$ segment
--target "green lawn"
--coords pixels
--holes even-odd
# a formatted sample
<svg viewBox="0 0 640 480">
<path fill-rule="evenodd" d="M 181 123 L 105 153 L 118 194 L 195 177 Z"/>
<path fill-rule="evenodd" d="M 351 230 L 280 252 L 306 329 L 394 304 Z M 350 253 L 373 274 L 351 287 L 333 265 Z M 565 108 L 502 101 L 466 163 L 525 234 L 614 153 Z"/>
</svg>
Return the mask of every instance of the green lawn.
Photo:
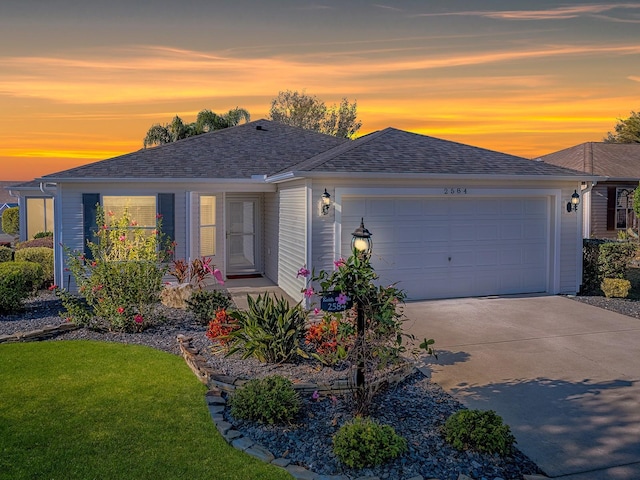
<svg viewBox="0 0 640 480">
<path fill-rule="evenodd" d="M 190 479 L 292 479 L 285 471 L 263 463 L 228 446 L 214 427 L 204 400 L 205 387 L 199 382 L 181 358 L 146 347 L 86 341 L 62 341 L 0 345 L 0 479 Z"/>
</svg>

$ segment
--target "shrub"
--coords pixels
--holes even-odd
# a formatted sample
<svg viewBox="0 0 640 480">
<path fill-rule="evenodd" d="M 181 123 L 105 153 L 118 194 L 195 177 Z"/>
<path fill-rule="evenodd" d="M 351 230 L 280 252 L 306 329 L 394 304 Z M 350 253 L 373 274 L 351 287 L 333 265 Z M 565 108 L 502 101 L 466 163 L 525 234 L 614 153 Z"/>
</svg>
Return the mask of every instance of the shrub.
<svg viewBox="0 0 640 480">
<path fill-rule="evenodd" d="M 17 243 L 15 247 L 17 250 L 25 248 L 44 247 L 53 248 L 53 237 L 49 236 L 45 237 L 40 238 Z"/>
<path fill-rule="evenodd" d="M 588 293 L 595 292 L 599 292 L 600 285 L 604 278 L 625 278 L 630 263 L 633 259 L 637 248 L 637 244 L 630 242 L 625 242 L 597 239 L 585 239 L 583 242 L 583 282 L 582 291 Z"/>
<path fill-rule="evenodd" d="M 300 400 L 292 385 L 291 381 L 283 377 L 275 375 L 261 379 L 255 379 L 251 380 L 236 390 L 229 400 L 232 415 L 236 418 L 270 424 L 290 422 L 294 419 L 300 410 Z"/>
<path fill-rule="evenodd" d="M 53 237 L 53 232 L 49 231 L 42 231 L 44 232 L 39 232 L 34 235 L 33 238 L 34 239 L 45 238 L 49 237 Z"/>
<path fill-rule="evenodd" d="M 206 325 L 216 316 L 216 312 L 221 309 L 226 310 L 233 305 L 228 292 L 221 290 L 217 290 L 209 291 L 201 290 L 193 292 L 190 298 L 186 300 L 187 306 L 187 310 L 194 314 L 197 321 L 201 324 Z"/>
<path fill-rule="evenodd" d="M 343 425 L 333 437 L 333 451 L 340 461 L 353 468 L 361 468 L 381 464 L 390 459 L 395 458 L 407 450 L 407 443 L 405 439 L 397 434 L 391 426 L 382 425 L 367 417 L 356 417 L 354 420 Z"/>
<path fill-rule="evenodd" d="M 30 291 L 27 281 L 21 269 L 16 267 L 14 262 L 2 262 L 0 265 L 0 314 L 6 314 L 21 310 L 22 302 L 26 299 Z"/>
<path fill-rule="evenodd" d="M 630 242 L 610 242 L 600 245 L 598 260 L 599 273 L 601 278 L 624 278 L 627 272 L 628 267 L 634 256 L 637 249 L 637 245 Z"/>
<path fill-rule="evenodd" d="M 24 248 L 16 251 L 15 256 L 15 261 L 28 261 L 40 264 L 43 269 L 43 283 L 37 287 L 40 288 L 44 285 L 49 285 L 53 284 L 54 276 L 54 254 L 53 249 L 46 247 L 32 247 L 30 248 Z"/>
<path fill-rule="evenodd" d="M 9 262 L 13 260 L 13 251 L 11 248 L 4 246 L 0 246 L 0 262 Z"/>
<path fill-rule="evenodd" d="M 601 289 L 607 298 L 615 297 L 620 298 L 626 298 L 628 295 L 631 288 L 631 283 L 629 280 L 616 278 L 604 278 L 601 284 Z"/>
<path fill-rule="evenodd" d="M 21 276 L 28 293 L 35 293 L 43 282 L 43 273 L 42 266 L 37 263 L 26 261 L 14 261 L 12 262 L 4 262 L 0 264 L 3 268 L 2 272 L 6 273 L 9 272 L 17 272 Z"/>
<path fill-rule="evenodd" d="M 226 346 L 230 340 L 228 335 L 239 328 L 236 320 L 228 314 L 224 309 L 221 309 L 216 312 L 214 319 L 210 321 L 207 332 L 205 333 L 206 337 L 223 346 Z"/>
<path fill-rule="evenodd" d="M 19 232 L 19 207 L 11 207 L 4 210 L 2 214 L 2 229 L 6 234 L 13 235 L 17 235 Z"/>
<path fill-rule="evenodd" d="M 485 453 L 496 453 L 502 456 L 511 453 L 516 438 L 511 434 L 509 426 L 504 424 L 502 419 L 495 411 L 465 410 L 460 410 L 449 417 L 445 422 L 444 429 L 445 440 L 458 450 L 465 450 L 470 449 Z"/>
<path fill-rule="evenodd" d="M 126 209 L 120 217 L 115 217 L 110 213 L 109 218 L 105 219 L 103 209 L 97 208 L 97 223 L 100 227 L 97 233 L 98 243 L 87 243 L 94 259 L 87 258 L 83 253 L 66 250 L 68 258 L 68 266 L 78 286 L 79 293 L 83 296 L 89 311 L 86 314 L 82 312 L 67 311 L 69 318 L 79 325 L 93 326 L 115 330 L 134 332 L 141 331 L 154 321 L 155 308 L 158 304 L 162 287 L 162 278 L 166 270 L 161 263 L 165 256 L 160 225 L 150 234 L 138 226 Z M 73 303 L 74 308 L 81 304 Z"/>
<path fill-rule="evenodd" d="M 275 363 L 283 362 L 291 358 L 294 354 L 305 355 L 300 345 L 306 326 L 306 313 L 299 303 L 292 308 L 284 297 L 275 300 L 267 294 L 263 296 L 258 295 L 255 301 L 251 296 L 247 295 L 248 307 L 247 312 L 234 311 L 230 315 L 237 320 L 240 328 L 230 334 L 230 354 L 240 351 L 244 359 L 253 356 L 262 362 Z"/>
</svg>

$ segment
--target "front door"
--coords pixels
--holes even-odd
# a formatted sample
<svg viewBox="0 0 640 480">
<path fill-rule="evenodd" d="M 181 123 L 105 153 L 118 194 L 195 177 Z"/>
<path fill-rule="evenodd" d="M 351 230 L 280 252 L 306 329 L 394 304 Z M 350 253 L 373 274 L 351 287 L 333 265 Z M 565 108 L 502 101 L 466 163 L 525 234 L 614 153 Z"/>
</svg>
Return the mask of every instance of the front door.
<svg viewBox="0 0 640 480">
<path fill-rule="evenodd" d="M 226 229 L 227 243 L 227 275 L 243 275 L 259 273 L 259 258 L 257 245 L 259 241 L 257 233 L 258 229 L 256 223 L 258 218 L 257 213 L 259 203 L 258 199 L 227 199 L 227 225 Z"/>
</svg>

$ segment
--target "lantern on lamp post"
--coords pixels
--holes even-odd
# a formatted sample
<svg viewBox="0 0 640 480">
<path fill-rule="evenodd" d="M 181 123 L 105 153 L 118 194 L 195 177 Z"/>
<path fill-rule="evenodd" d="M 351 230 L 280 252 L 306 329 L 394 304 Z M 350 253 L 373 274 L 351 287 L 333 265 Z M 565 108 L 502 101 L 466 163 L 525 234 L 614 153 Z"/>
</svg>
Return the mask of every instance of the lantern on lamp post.
<svg viewBox="0 0 640 480">
<path fill-rule="evenodd" d="M 361 223 L 359 227 L 352 233 L 352 243 L 351 241 L 352 251 L 355 250 L 360 254 L 363 254 L 368 257 L 370 256 L 372 249 L 372 241 L 371 237 L 372 235 L 369 231 L 364 225 L 362 217 L 361 219 Z"/>
</svg>

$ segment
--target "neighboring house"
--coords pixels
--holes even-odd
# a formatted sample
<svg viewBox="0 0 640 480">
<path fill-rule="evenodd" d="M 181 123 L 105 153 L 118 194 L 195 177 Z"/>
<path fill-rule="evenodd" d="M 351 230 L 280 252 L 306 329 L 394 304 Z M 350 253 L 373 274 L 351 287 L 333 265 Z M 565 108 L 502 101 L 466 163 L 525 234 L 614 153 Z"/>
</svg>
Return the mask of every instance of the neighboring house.
<svg viewBox="0 0 640 480">
<path fill-rule="evenodd" d="M 350 255 L 351 232 L 359 226 L 362 218 L 373 236 L 372 263 L 384 283 L 396 283 L 413 299 L 532 293 L 577 293 L 581 282 L 581 216 L 565 209 L 573 191 L 595 180 L 594 176 L 510 155 L 389 128 L 349 141 L 265 120 L 260 120 L 48 175 L 39 179 L 49 192 L 55 184 L 55 240 L 56 284 L 68 286 L 70 278 L 65 273 L 62 245 L 81 251 L 95 230 L 96 203 L 114 212 L 127 205 L 136 212 L 138 223 L 153 228 L 156 213 L 163 216 L 163 230 L 177 242 L 176 258 L 210 257 L 226 277 L 262 274 L 277 283 L 286 293 L 299 300 L 306 280 L 295 275 L 302 266 L 317 270 L 334 268 L 333 260 Z M 331 196 L 330 208 L 322 209 L 322 195 L 326 190 Z"/>
<path fill-rule="evenodd" d="M 50 185 L 45 182 L 35 181 L 16 183 L 11 182 L 4 188 L 17 201 L 20 208 L 19 240 L 22 241 L 33 239 L 34 235 L 41 232 L 50 231 L 52 232 L 54 227 L 54 207 L 55 185 Z"/>
<path fill-rule="evenodd" d="M 583 237 L 588 238 L 618 238 L 619 232 L 637 234 L 638 228 L 638 221 L 633 210 L 633 194 L 640 181 L 640 144 L 616 144 L 597 142 L 588 142 L 546 155 L 535 160 L 592 174 L 607 178 L 598 182 L 592 190 L 585 190 L 583 203 Z"/>
</svg>

